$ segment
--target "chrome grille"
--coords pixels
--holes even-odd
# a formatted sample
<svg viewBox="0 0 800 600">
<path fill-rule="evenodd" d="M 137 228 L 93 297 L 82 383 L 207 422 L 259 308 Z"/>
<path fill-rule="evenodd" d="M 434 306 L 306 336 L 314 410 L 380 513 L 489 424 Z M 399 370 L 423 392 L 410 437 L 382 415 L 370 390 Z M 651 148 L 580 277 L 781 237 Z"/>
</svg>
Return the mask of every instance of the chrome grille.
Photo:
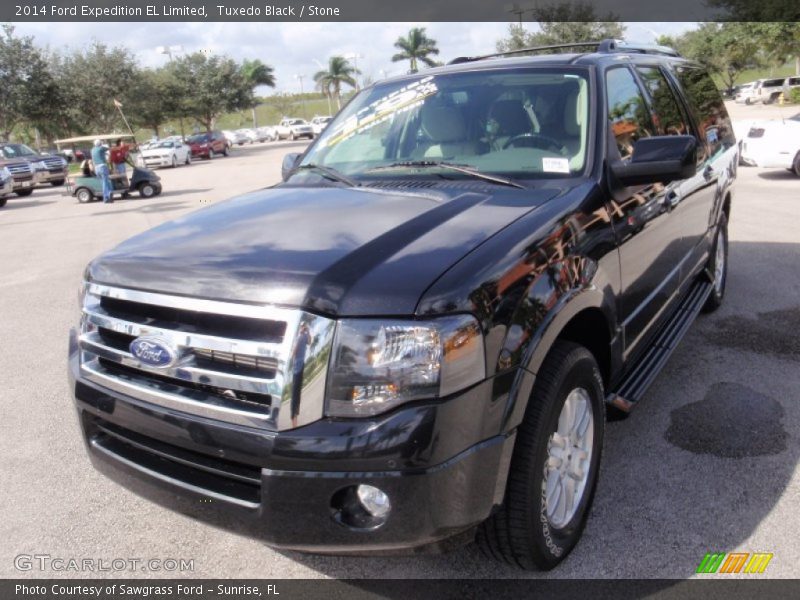
<svg viewBox="0 0 800 600">
<path fill-rule="evenodd" d="M 60 158 L 56 157 L 45 157 L 43 161 L 48 170 L 64 170 L 65 166 Z"/>
<path fill-rule="evenodd" d="M 304 425 L 322 417 L 327 366 L 320 363 L 328 354 L 333 337 L 334 321 L 299 310 L 180 297 L 107 286 L 87 283 L 83 303 L 80 338 L 82 376 L 96 384 L 150 403 L 201 416 L 243 425 L 279 430 Z M 168 367 L 156 367 L 141 362 L 129 349 L 131 342 L 145 336 L 165 340 L 178 351 L 178 359 Z M 298 331 L 307 327 L 314 339 L 304 365 L 315 364 L 314 377 L 305 376 L 299 396 L 291 393 L 295 370 L 292 358 Z"/>
<path fill-rule="evenodd" d="M 31 165 L 26 162 L 22 162 L 18 163 L 14 163 L 6 165 L 8 169 L 13 176 L 28 176 L 32 175 L 33 171 Z"/>
</svg>

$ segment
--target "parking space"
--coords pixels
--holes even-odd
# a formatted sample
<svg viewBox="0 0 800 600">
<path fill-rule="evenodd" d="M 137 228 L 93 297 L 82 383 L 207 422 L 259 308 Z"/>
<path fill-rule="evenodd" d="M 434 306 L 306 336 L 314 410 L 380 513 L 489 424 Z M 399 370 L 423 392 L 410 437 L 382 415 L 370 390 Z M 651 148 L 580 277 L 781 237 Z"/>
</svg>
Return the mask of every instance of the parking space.
<svg viewBox="0 0 800 600">
<path fill-rule="evenodd" d="M 797 266 L 800 253 L 800 180 L 787 172 L 740 168 L 730 224 L 730 271 L 726 304 L 712 316 L 700 316 L 639 408 L 628 420 L 609 423 L 600 484 L 584 538 L 564 564 L 546 577 L 690 577 L 706 551 L 773 552 L 767 576 L 792 577 L 800 560 L 800 522 L 796 517 L 800 488 L 800 439 L 800 337 L 800 279 Z M 194 559 L 194 571 L 180 576 L 214 577 L 536 577 L 486 561 L 474 546 L 439 556 L 349 558 L 312 556 L 274 550 L 259 541 L 221 531 L 145 501 L 92 470 L 81 441 L 66 380 L 67 331 L 78 320 L 77 294 L 83 268 L 92 257 L 130 236 L 204 206 L 277 182 L 284 153 L 302 149 L 306 143 L 278 143 L 236 147 L 231 156 L 160 171 L 164 194 L 148 200 L 135 197 L 110 204 L 82 204 L 54 189 L 40 189 L 30 198 L 12 198 L 0 213 L 0 277 L 2 361 L 0 448 L 2 455 L 0 577 L 43 576 L 42 572 L 18 572 L 13 557 L 25 553 L 64 557 Z M 782 107 L 734 107 L 735 118 L 759 118 Z M 126 572 L 123 576 L 175 576 L 170 572 Z M 49 575 L 77 576 L 81 573 L 66 572 Z"/>
</svg>

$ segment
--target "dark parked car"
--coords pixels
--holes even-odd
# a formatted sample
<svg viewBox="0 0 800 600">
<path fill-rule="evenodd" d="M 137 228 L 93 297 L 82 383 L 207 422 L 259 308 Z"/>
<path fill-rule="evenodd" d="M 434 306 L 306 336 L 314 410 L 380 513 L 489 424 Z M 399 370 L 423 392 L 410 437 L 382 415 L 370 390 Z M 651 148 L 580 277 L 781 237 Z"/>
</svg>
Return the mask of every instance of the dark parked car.
<svg viewBox="0 0 800 600">
<path fill-rule="evenodd" d="M 16 143 L 0 143 L 0 157 L 7 161 L 19 161 L 23 160 L 29 163 L 34 174 L 33 185 L 44 184 L 55 186 L 60 186 L 64 184 L 68 171 L 68 161 L 63 157 L 53 154 L 40 154 L 24 144 Z M 25 186 L 21 195 L 28 195 L 33 191 Z"/>
<path fill-rule="evenodd" d="M 523 568 L 552 568 L 566 557 L 580 537 L 597 483 L 607 410 L 623 414 L 636 406 L 698 313 L 716 309 L 724 299 L 727 270 L 727 227 L 738 152 L 724 104 L 706 71 L 665 48 L 635 46 L 609 40 L 571 53 L 509 58 L 480 57 L 377 83 L 357 94 L 304 153 L 285 158 L 283 183 L 189 215 L 131 239 L 92 261 L 86 270 L 81 325 L 71 338 L 71 384 L 89 456 L 98 469 L 144 496 L 285 548 L 328 553 L 443 548 L 476 538 L 489 555 Z"/>
<path fill-rule="evenodd" d="M 191 149 L 191 158 L 203 158 L 210 159 L 220 155 L 224 156 L 228 156 L 228 144 L 226 139 L 222 132 L 214 130 L 210 132 L 193 135 L 186 140 Z"/>
</svg>

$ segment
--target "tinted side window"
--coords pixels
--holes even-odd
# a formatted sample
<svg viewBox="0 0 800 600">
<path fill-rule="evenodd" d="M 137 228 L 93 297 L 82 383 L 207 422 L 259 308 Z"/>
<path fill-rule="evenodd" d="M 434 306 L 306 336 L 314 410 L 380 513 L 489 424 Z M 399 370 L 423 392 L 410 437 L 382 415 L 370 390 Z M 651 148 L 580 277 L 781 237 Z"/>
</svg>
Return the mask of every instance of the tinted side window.
<svg viewBox="0 0 800 600">
<path fill-rule="evenodd" d="M 733 145 L 735 141 L 730 120 L 720 94 L 710 77 L 700 68 L 681 66 L 676 69 L 676 74 L 695 114 L 697 120 L 701 138 L 705 139 L 712 155 Z"/>
<path fill-rule="evenodd" d="M 640 138 L 653 136 L 655 131 L 649 110 L 639 87 L 631 72 L 624 67 L 610 69 L 606 74 L 607 99 L 609 112 L 608 117 L 621 156 L 624 160 L 632 155 L 633 145 Z"/>
<path fill-rule="evenodd" d="M 690 133 L 684 114 L 675 96 L 663 74 L 657 67 L 638 67 L 637 69 L 648 91 L 653 102 L 653 106 L 656 116 L 659 133 L 667 135 L 684 135 Z"/>
</svg>

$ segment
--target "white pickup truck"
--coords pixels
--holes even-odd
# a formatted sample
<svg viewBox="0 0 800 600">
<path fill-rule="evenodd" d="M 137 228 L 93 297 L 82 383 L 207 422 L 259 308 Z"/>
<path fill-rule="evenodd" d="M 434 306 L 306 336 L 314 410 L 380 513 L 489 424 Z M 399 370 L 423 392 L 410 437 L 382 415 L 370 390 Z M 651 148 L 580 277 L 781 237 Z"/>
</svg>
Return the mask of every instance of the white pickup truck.
<svg viewBox="0 0 800 600">
<path fill-rule="evenodd" d="M 284 118 L 279 124 L 274 127 L 279 139 L 285 139 L 294 140 L 303 137 L 310 139 L 314 139 L 314 132 L 311 125 L 303 119 L 297 118 Z"/>
<path fill-rule="evenodd" d="M 783 85 L 786 78 L 782 77 L 781 78 L 763 79 L 756 81 L 753 93 L 754 94 L 753 101 L 759 101 L 765 104 L 769 104 L 775 102 L 783 91 Z"/>
</svg>

